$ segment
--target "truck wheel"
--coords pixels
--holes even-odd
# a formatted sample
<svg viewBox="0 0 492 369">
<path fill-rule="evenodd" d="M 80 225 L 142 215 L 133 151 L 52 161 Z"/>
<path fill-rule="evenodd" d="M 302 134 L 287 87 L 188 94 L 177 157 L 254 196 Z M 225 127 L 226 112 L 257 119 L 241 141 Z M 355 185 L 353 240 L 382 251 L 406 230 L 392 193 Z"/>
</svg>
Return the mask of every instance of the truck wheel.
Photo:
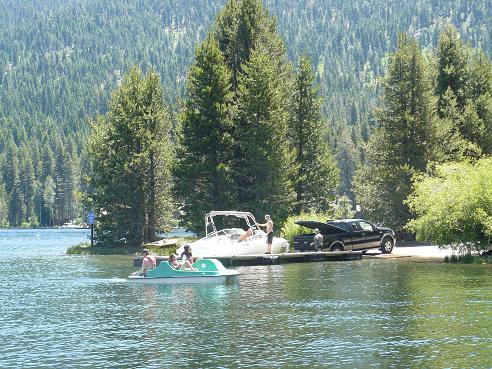
<svg viewBox="0 0 492 369">
<path fill-rule="evenodd" d="M 393 240 L 389 237 L 385 237 L 382 242 L 381 244 L 381 248 L 380 249 L 383 254 L 389 254 L 392 252 L 394 244 Z"/>
<path fill-rule="evenodd" d="M 331 251 L 344 251 L 344 249 L 343 244 L 337 243 L 331 247 Z"/>
</svg>

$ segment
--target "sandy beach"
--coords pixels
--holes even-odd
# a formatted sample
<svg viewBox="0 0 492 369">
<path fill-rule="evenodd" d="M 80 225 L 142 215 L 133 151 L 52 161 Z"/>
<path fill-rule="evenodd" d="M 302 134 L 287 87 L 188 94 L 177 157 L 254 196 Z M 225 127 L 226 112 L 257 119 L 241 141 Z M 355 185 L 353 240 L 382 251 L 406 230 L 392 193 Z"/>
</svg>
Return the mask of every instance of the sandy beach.
<svg viewBox="0 0 492 369">
<path fill-rule="evenodd" d="M 443 260 L 446 256 L 450 256 L 453 254 L 453 250 L 450 248 L 439 248 L 438 246 L 425 244 L 407 243 L 403 243 L 400 245 L 396 245 L 393 250 L 391 254 L 383 254 L 378 251 L 380 250 L 369 250 L 365 256 L 370 256 L 388 258 L 395 258 L 408 257 L 415 258 L 434 259 L 438 259 Z M 458 252 L 454 251 L 455 255 Z"/>
</svg>

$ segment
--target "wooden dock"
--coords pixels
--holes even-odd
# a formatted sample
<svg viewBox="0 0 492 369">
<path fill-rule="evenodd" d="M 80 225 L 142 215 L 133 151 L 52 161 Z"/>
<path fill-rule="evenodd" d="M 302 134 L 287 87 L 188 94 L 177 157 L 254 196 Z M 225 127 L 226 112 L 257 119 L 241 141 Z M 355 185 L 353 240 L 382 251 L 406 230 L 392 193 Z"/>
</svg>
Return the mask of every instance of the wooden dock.
<svg viewBox="0 0 492 369">
<path fill-rule="evenodd" d="M 361 251 L 340 251 L 336 252 L 308 252 L 284 253 L 268 255 L 264 254 L 233 256 L 223 257 L 211 256 L 205 258 L 211 258 L 218 259 L 225 267 L 234 266 L 245 266 L 268 265 L 273 265 L 289 263 L 303 263 L 310 262 L 333 261 L 343 261 L 361 259 L 363 252 Z M 133 263 L 134 267 L 140 267 L 142 263 L 142 257 L 138 256 L 133 259 Z M 168 256 L 156 256 L 157 264 L 168 260 Z"/>
</svg>

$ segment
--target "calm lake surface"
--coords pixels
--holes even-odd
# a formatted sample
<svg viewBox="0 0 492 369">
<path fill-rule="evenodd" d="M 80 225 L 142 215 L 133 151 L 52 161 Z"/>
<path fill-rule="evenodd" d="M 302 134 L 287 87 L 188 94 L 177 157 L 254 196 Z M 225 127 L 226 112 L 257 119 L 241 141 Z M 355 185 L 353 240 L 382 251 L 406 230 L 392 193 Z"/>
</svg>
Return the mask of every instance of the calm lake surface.
<svg viewBox="0 0 492 369">
<path fill-rule="evenodd" d="M 0 230 L 0 368 L 88 367 L 107 368 L 217 367 L 222 368 L 321 368 L 334 367 L 357 368 L 443 367 L 458 368 L 492 368 L 492 269 L 490 265 L 449 265 L 400 259 L 384 260 L 367 259 L 347 262 L 328 262 L 261 267 L 240 267 L 242 274 L 238 285 L 194 286 L 159 286 L 129 285 L 124 278 L 134 270 L 129 257 L 91 256 L 67 256 L 63 254 L 67 247 L 87 239 L 88 230 Z"/>
</svg>

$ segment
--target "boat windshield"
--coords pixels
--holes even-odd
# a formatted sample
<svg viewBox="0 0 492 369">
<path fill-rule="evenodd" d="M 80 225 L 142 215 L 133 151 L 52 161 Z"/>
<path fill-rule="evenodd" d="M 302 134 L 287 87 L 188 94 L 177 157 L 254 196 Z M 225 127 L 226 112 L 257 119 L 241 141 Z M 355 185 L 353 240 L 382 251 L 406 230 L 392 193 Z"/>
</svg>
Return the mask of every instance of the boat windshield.
<svg viewBox="0 0 492 369">
<path fill-rule="evenodd" d="M 241 235 L 242 234 L 245 232 L 243 229 L 239 228 L 231 228 L 227 229 L 223 229 L 215 232 L 210 233 L 205 237 L 202 239 L 207 239 L 212 237 L 223 236 L 229 236 L 237 234 Z"/>
<path fill-rule="evenodd" d="M 243 225 L 245 225 L 246 229 L 256 229 L 256 222 L 254 217 L 250 212 L 227 211 L 212 211 L 205 215 L 205 226 L 206 236 L 216 236 L 221 234 L 225 234 L 229 235 L 245 233 Z M 214 217 L 220 217 L 221 219 L 217 225 L 214 223 Z M 237 228 L 239 220 L 242 228 Z M 224 228 L 222 229 L 216 229 L 218 228 Z"/>
</svg>

